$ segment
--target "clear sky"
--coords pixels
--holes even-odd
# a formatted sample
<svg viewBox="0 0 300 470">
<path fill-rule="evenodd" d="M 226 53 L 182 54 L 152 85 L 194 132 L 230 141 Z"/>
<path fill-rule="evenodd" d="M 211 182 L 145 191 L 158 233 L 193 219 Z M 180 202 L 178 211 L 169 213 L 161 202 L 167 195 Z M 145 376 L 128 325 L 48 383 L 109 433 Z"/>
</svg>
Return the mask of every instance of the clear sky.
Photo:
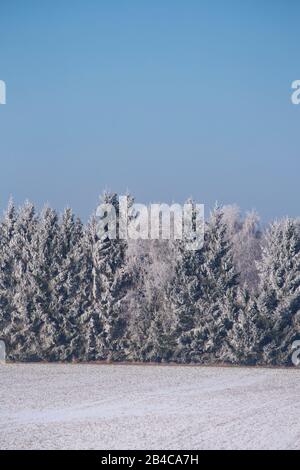
<svg viewBox="0 0 300 470">
<path fill-rule="evenodd" d="M 189 195 L 211 207 L 216 200 L 222 203 L 238 203 L 244 211 L 255 207 L 265 220 L 284 215 L 298 216 L 300 196 L 300 158 L 299 151 L 300 107 L 291 104 L 291 82 L 300 78 L 300 2 L 296 0 L 180 0 L 59 0 L 0 0 L 0 78 L 7 84 L 7 104 L 0 107 L 0 210 L 5 207 L 11 194 L 19 204 L 27 198 L 41 206 L 46 201 L 59 210 L 70 204 L 85 220 L 96 206 L 99 193 L 106 188 L 122 193 L 129 189 L 139 202 L 183 202 Z"/>
</svg>

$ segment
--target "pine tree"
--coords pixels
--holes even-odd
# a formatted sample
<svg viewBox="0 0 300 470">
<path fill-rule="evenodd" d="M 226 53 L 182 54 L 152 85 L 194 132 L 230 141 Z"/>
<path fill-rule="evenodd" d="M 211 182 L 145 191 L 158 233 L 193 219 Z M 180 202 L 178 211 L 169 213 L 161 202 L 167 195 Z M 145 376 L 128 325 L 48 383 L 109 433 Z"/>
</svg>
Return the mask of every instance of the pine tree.
<svg viewBox="0 0 300 470">
<path fill-rule="evenodd" d="M 82 257 L 80 277 L 80 299 L 81 305 L 80 310 L 82 313 L 79 320 L 80 342 L 80 350 L 79 357 L 86 361 L 103 360 L 104 356 L 102 337 L 103 333 L 103 329 L 100 306 L 101 296 L 100 281 L 97 269 L 98 261 L 98 246 L 97 222 L 95 217 L 92 217 L 84 230 L 82 241 Z"/>
<path fill-rule="evenodd" d="M 13 253 L 11 249 L 12 240 L 14 235 L 15 227 L 17 216 L 15 207 L 13 201 L 10 200 L 6 211 L 0 225 L 0 334 L 6 341 L 10 345 L 9 329 L 12 316 L 13 308 L 14 278 L 13 279 L 14 264 Z M 12 359 L 11 354 L 12 350 L 10 346 L 8 352 L 10 359 Z"/>
<path fill-rule="evenodd" d="M 223 220 L 223 214 L 220 208 L 216 208 L 212 213 L 209 221 L 206 226 L 205 241 L 203 252 L 203 262 L 201 266 L 201 292 L 196 306 L 197 312 L 194 328 L 188 333 L 187 338 L 190 344 L 191 360 L 198 362 L 230 361 L 231 355 L 231 350 L 228 335 L 236 320 L 238 311 L 237 298 L 238 276 L 234 267 L 231 244 L 227 235 L 227 227 Z"/>
<path fill-rule="evenodd" d="M 57 359 L 54 352 L 60 329 L 59 319 L 56 312 L 53 310 L 52 300 L 54 279 L 58 276 L 58 240 L 59 230 L 57 213 L 49 207 L 45 207 L 41 214 L 38 225 L 35 232 L 32 237 L 31 248 L 31 256 L 28 263 L 28 274 L 32 288 L 32 293 L 30 314 L 31 328 L 31 334 L 27 342 L 30 353 L 30 360 L 53 360 Z"/>
<path fill-rule="evenodd" d="M 126 358 L 127 343 L 126 345 L 127 315 L 126 308 L 127 296 L 130 286 L 130 276 L 126 264 L 126 259 L 127 241 L 122 239 L 118 236 L 119 232 L 119 203 L 117 194 L 113 193 L 104 193 L 102 200 L 102 204 L 110 205 L 115 210 L 116 218 L 116 238 L 112 238 L 109 234 L 109 228 L 106 224 L 104 232 L 99 235 L 95 247 L 94 259 L 95 279 L 95 288 L 100 289 L 99 301 L 97 302 L 97 306 L 102 329 L 101 334 L 101 344 L 102 358 L 109 360 L 120 360 Z M 100 222 L 105 218 L 111 214 L 104 213 Z"/>
<path fill-rule="evenodd" d="M 31 353 L 35 348 L 35 338 L 32 331 L 32 309 L 33 311 L 32 299 L 33 289 L 32 280 L 28 269 L 32 255 L 32 239 L 37 227 L 37 220 L 34 207 L 31 203 L 27 202 L 20 208 L 16 222 L 14 232 L 10 245 L 10 249 L 13 259 L 12 281 L 14 285 L 12 304 L 12 308 L 9 325 L 7 329 L 10 345 L 10 350 L 16 360 L 26 360 L 31 359 Z"/>
<path fill-rule="evenodd" d="M 260 276 L 260 294 L 258 302 L 260 313 L 263 319 L 265 327 L 265 334 L 261 344 L 263 355 L 263 362 L 270 364 L 289 364 L 290 360 L 292 344 L 300 335 L 300 239 L 297 224 L 294 220 L 286 219 L 286 220 L 272 224 L 267 233 L 262 258 L 258 265 Z"/>
<path fill-rule="evenodd" d="M 59 325 L 56 333 L 55 344 L 52 353 L 54 358 L 62 360 L 71 359 L 77 357 L 79 344 L 78 323 L 82 314 L 81 307 L 81 288 L 80 277 L 82 257 L 82 252 L 81 247 L 83 232 L 81 221 L 75 218 L 71 209 L 67 208 L 63 214 L 61 223 L 58 227 L 58 233 L 55 256 L 56 264 L 54 271 L 55 275 L 51 282 L 51 304 L 50 309 L 57 325 Z"/>
<path fill-rule="evenodd" d="M 190 362 L 192 359 L 191 338 L 191 334 L 197 323 L 197 318 L 199 314 L 197 306 L 201 295 L 202 275 L 201 267 L 203 262 L 201 250 L 188 250 L 184 241 L 177 241 L 175 244 L 176 262 L 174 279 L 170 283 L 168 291 L 168 296 L 171 307 L 176 319 L 176 335 L 178 340 L 178 344 L 176 354 L 176 359 L 183 362 Z"/>
</svg>

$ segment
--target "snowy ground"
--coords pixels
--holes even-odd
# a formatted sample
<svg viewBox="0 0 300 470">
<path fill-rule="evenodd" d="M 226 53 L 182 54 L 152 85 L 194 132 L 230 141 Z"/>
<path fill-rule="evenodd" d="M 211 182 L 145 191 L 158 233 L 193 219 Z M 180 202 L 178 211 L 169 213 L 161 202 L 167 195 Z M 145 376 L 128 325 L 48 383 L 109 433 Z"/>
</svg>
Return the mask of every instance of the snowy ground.
<svg viewBox="0 0 300 470">
<path fill-rule="evenodd" d="M 53 449 L 57 448 L 112 449 L 247 449 L 261 448 L 278 449 L 300 449 L 300 369 L 285 370 L 162 366 L 76 365 L 17 364 L 13 365 L 0 365 L 0 449 Z"/>
</svg>

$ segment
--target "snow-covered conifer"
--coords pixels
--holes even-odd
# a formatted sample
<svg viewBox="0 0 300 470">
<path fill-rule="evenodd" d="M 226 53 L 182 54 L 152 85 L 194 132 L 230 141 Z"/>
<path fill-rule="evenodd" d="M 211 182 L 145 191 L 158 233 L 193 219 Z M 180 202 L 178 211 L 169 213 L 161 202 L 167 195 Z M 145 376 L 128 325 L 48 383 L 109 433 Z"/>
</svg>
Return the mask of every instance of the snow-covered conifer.
<svg viewBox="0 0 300 470">
<path fill-rule="evenodd" d="M 7 328 L 9 328 L 12 316 L 13 308 L 14 280 L 13 276 L 14 266 L 14 261 L 13 252 L 11 248 L 12 241 L 14 234 L 17 216 L 15 207 L 13 201 L 10 199 L 6 212 L 5 212 L 0 224 L 0 333 L 9 343 Z"/>
<path fill-rule="evenodd" d="M 171 281 L 168 290 L 168 296 L 172 311 L 176 319 L 176 327 L 177 347 L 175 355 L 178 360 L 184 362 L 191 362 L 193 354 L 191 347 L 191 333 L 196 326 L 199 314 L 198 303 L 201 295 L 203 254 L 201 250 L 188 250 L 184 241 L 177 241 L 175 244 L 175 251 L 176 263 L 174 277 Z"/>
<path fill-rule="evenodd" d="M 57 213 L 49 207 L 45 207 L 40 215 L 39 222 L 32 237 L 31 246 L 31 255 L 28 264 L 27 270 L 31 280 L 32 291 L 31 306 L 31 336 L 28 340 L 30 348 L 31 359 L 54 360 L 58 358 L 54 355 L 54 350 L 60 331 L 59 318 L 56 311 L 53 310 L 53 286 L 54 280 L 58 274 L 58 239 L 59 235 L 58 218 Z"/>
<path fill-rule="evenodd" d="M 300 241 L 299 232 L 296 221 L 291 219 L 285 220 L 273 223 L 267 233 L 261 260 L 258 264 L 260 279 L 260 292 L 258 303 L 261 315 L 264 321 L 265 329 L 264 339 L 261 344 L 263 355 L 262 359 L 264 363 L 275 364 L 288 364 L 290 360 L 292 344 L 294 340 L 299 338 L 300 332 Z"/>
<path fill-rule="evenodd" d="M 236 320 L 238 311 L 237 298 L 238 276 L 235 270 L 231 245 L 227 233 L 227 226 L 223 220 L 223 214 L 221 208 L 215 208 L 206 226 L 204 247 L 203 252 L 203 262 L 201 266 L 201 279 L 199 300 L 196 305 L 197 313 L 195 317 L 194 328 L 186 335 L 190 346 L 190 357 L 192 361 L 199 362 L 230 361 L 231 352 L 228 335 Z"/>
<path fill-rule="evenodd" d="M 55 345 L 52 352 L 53 356 L 58 359 L 63 360 L 74 358 L 78 355 L 79 341 L 78 323 L 82 314 L 81 307 L 81 264 L 83 260 L 82 247 L 83 228 L 79 219 L 76 219 L 71 209 L 67 208 L 63 213 L 61 222 L 58 227 L 55 258 L 54 277 L 50 281 L 52 286 L 51 293 L 51 312 L 58 326 L 58 330 L 56 334 Z"/>
<path fill-rule="evenodd" d="M 12 239 L 10 245 L 10 251 L 13 258 L 13 262 L 12 281 L 14 285 L 10 321 L 6 331 L 7 333 L 11 353 L 15 359 L 24 360 L 31 358 L 31 351 L 35 349 L 35 339 L 32 330 L 32 313 L 33 307 L 32 303 L 33 289 L 33 284 L 29 269 L 32 252 L 32 237 L 36 231 L 37 221 L 33 204 L 26 202 L 19 210 Z"/>
<path fill-rule="evenodd" d="M 82 249 L 82 255 L 80 278 L 80 292 L 81 306 L 80 310 L 82 314 L 79 320 L 80 327 L 80 350 L 79 357 L 85 361 L 104 360 L 103 340 L 102 342 L 103 330 L 100 305 L 101 293 L 99 273 L 97 269 L 98 263 L 98 246 L 97 222 L 94 215 L 90 220 L 85 228 L 81 245 Z"/>
<path fill-rule="evenodd" d="M 126 339 L 127 321 L 126 300 L 130 286 L 130 277 L 129 272 L 126 266 L 126 259 L 127 241 L 119 238 L 119 202 L 117 193 L 111 193 L 105 192 L 102 199 L 102 204 L 109 206 L 115 211 L 116 219 L 116 237 L 114 238 L 109 235 L 110 226 L 104 224 L 104 231 L 100 234 L 95 246 L 95 257 L 94 255 L 96 281 L 100 290 L 99 297 L 97 304 L 102 327 L 101 338 L 103 355 L 103 359 L 112 360 L 120 360 L 126 358 Z M 105 211 L 99 218 L 100 224 L 110 215 Z"/>
</svg>

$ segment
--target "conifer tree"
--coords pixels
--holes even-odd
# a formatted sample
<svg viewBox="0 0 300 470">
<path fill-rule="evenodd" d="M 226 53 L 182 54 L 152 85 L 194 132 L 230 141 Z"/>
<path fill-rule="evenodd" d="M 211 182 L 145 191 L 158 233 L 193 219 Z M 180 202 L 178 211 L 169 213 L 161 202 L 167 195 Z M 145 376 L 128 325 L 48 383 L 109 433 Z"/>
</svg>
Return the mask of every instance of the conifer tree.
<svg viewBox="0 0 300 470">
<path fill-rule="evenodd" d="M 13 252 L 11 248 L 14 234 L 17 217 L 16 210 L 13 202 L 11 198 L 0 224 L 0 332 L 1 336 L 5 338 L 8 343 L 10 343 L 9 332 L 13 309 L 14 278 L 13 276 L 14 268 L 14 261 Z M 11 348 L 9 348 L 9 353 L 11 352 Z"/>
<path fill-rule="evenodd" d="M 220 208 L 216 207 L 212 214 L 206 226 L 205 239 L 203 253 L 203 261 L 201 265 L 201 292 L 196 306 L 197 312 L 194 327 L 187 335 L 190 346 L 191 361 L 200 362 L 230 361 L 231 351 L 228 335 L 236 320 L 238 311 L 237 300 L 238 274 L 235 271 L 231 246 L 230 242 L 227 235 L 227 227 L 223 220 L 223 214 Z"/>
<path fill-rule="evenodd" d="M 10 350 L 15 359 L 25 360 L 31 358 L 31 352 L 35 350 L 35 339 L 32 330 L 32 315 L 33 307 L 32 303 L 33 285 L 29 270 L 30 261 L 32 256 L 32 239 L 37 227 L 37 220 L 33 204 L 27 202 L 19 209 L 14 232 L 10 245 L 10 249 L 13 259 L 13 264 L 12 281 L 14 285 L 12 304 L 12 310 L 9 325 L 7 329 L 10 345 Z"/>
<path fill-rule="evenodd" d="M 101 294 L 99 273 L 97 269 L 98 263 L 98 256 L 99 240 L 97 232 L 97 222 L 95 217 L 93 216 L 88 223 L 84 231 L 82 241 L 82 257 L 80 277 L 80 293 L 81 305 L 80 309 L 82 313 L 79 321 L 80 325 L 80 357 L 87 361 L 100 360 L 104 360 L 103 341 L 102 343 L 103 328 L 101 315 L 100 302 Z"/>
<path fill-rule="evenodd" d="M 193 353 L 191 348 L 192 332 L 196 326 L 199 314 L 198 307 L 198 303 L 201 295 L 202 275 L 202 264 L 203 262 L 201 250 L 187 250 L 184 240 L 175 242 L 175 253 L 176 259 L 175 274 L 170 284 L 168 291 L 168 297 L 170 302 L 171 308 L 174 313 L 176 320 L 176 333 L 178 345 L 175 355 L 176 359 L 183 362 L 191 362 Z"/>
<path fill-rule="evenodd" d="M 28 274 L 31 279 L 32 290 L 31 309 L 31 334 L 34 339 L 28 338 L 28 345 L 30 341 L 31 360 L 56 360 L 55 347 L 60 330 L 59 318 L 56 311 L 53 308 L 53 294 L 54 280 L 58 275 L 59 271 L 58 252 L 58 237 L 59 233 L 57 213 L 49 207 L 45 207 L 42 212 L 35 232 L 32 237 L 31 248 L 31 256 L 28 263 Z"/>
<path fill-rule="evenodd" d="M 265 325 L 265 334 L 261 346 L 263 353 L 263 362 L 270 364 L 289 364 L 290 360 L 292 344 L 300 335 L 300 241 L 299 232 L 296 221 L 289 218 L 280 222 L 273 223 L 267 233 L 262 258 L 258 265 L 260 276 L 260 295 L 258 301 L 259 308 Z"/>
<path fill-rule="evenodd" d="M 58 227 L 58 233 L 56 247 L 55 259 L 56 265 L 54 269 L 54 277 L 51 281 L 52 286 L 51 291 L 51 302 L 50 309 L 58 327 L 55 340 L 55 346 L 52 351 L 53 357 L 62 360 L 70 359 L 76 357 L 79 345 L 78 323 L 82 313 L 81 308 L 81 287 L 80 278 L 82 258 L 82 251 L 81 247 L 83 230 L 80 219 L 75 219 L 71 209 L 67 208 L 64 212 L 62 218 L 61 223 Z"/>
<path fill-rule="evenodd" d="M 128 269 L 126 267 L 126 259 L 127 241 L 119 238 L 119 201 L 116 193 L 104 193 L 102 203 L 113 209 L 116 217 L 116 237 L 114 238 L 109 234 L 110 227 L 104 224 L 104 231 L 98 235 L 98 239 L 96 243 L 96 250 L 94 258 L 97 288 L 100 288 L 99 300 L 97 304 L 99 312 L 102 329 L 101 336 L 101 346 L 103 359 L 112 360 L 120 360 L 126 357 L 127 344 L 126 342 L 127 320 L 126 304 L 128 291 L 130 287 L 130 277 Z M 111 215 L 105 211 L 100 218 L 100 223 L 106 220 Z"/>
</svg>

